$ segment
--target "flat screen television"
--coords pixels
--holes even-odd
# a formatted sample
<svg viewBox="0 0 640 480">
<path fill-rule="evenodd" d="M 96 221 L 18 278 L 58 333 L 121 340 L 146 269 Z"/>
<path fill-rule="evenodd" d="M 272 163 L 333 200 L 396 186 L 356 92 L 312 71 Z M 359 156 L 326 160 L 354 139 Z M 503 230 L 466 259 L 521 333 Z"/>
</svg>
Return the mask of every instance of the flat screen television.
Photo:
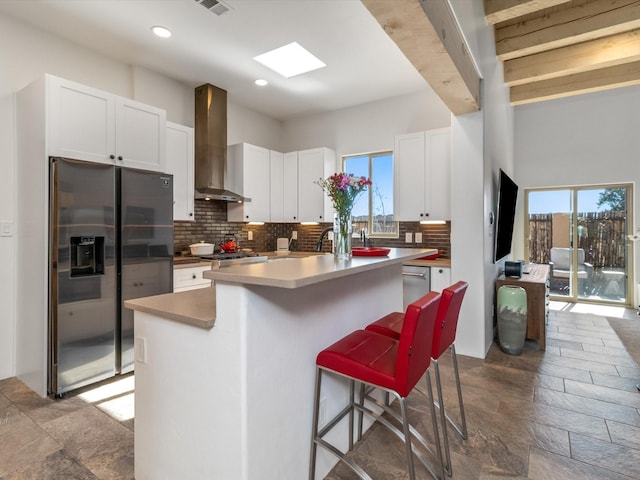
<svg viewBox="0 0 640 480">
<path fill-rule="evenodd" d="M 495 236 L 494 263 L 499 261 L 511 253 L 512 240 L 515 215 L 518 187 L 514 181 L 500 168 L 498 191 Z"/>
</svg>

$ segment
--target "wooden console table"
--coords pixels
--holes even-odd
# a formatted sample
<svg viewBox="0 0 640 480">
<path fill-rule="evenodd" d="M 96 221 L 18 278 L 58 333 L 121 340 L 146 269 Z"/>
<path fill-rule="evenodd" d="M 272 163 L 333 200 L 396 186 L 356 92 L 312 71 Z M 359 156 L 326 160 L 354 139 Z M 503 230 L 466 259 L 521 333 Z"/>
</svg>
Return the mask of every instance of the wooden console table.
<svg viewBox="0 0 640 480">
<path fill-rule="evenodd" d="M 527 296 L 527 326 L 526 339 L 537 339 L 542 350 L 546 350 L 546 323 L 548 312 L 549 280 L 550 266 L 543 264 L 530 264 L 525 267 L 530 272 L 527 274 L 523 273 L 521 278 L 500 276 L 496 282 L 496 292 L 502 285 L 513 285 L 521 287 L 525 289 Z"/>
</svg>

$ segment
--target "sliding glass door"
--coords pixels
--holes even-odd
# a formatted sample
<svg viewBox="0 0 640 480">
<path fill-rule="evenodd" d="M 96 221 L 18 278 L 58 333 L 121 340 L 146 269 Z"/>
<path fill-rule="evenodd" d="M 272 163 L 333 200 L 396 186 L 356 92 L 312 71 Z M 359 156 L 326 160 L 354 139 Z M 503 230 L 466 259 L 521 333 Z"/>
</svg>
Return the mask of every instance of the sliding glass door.
<svg viewBox="0 0 640 480">
<path fill-rule="evenodd" d="M 591 186 L 556 189 L 539 189 L 526 191 L 527 210 L 528 252 L 529 261 L 535 263 L 549 263 L 551 267 L 550 292 L 552 296 L 569 301 L 589 301 L 627 304 L 629 279 L 627 234 L 629 230 L 628 222 L 630 218 L 628 207 L 631 203 L 631 185 L 612 185 L 608 186 Z"/>
</svg>

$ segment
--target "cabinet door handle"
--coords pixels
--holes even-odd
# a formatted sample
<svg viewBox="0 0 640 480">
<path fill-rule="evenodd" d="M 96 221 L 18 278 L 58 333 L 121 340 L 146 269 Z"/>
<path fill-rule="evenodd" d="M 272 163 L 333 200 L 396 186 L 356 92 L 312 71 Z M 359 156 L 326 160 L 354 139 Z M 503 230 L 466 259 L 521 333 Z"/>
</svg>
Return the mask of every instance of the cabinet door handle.
<svg viewBox="0 0 640 480">
<path fill-rule="evenodd" d="M 192 279 L 196 279 L 196 275 L 194 274 L 192 274 Z"/>
<path fill-rule="evenodd" d="M 115 159 L 115 155 L 111 154 L 110 156 L 109 154 L 109 158 L 112 160 Z"/>
<path fill-rule="evenodd" d="M 123 158 L 122 156 L 118 156 L 117 158 L 120 162 L 121 160 L 122 162 Z"/>
<path fill-rule="evenodd" d="M 427 272 L 421 273 L 402 272 L 402 275 L 405 276 L 418 277 L 422 278 L 426 278 Z"/>
</svg>

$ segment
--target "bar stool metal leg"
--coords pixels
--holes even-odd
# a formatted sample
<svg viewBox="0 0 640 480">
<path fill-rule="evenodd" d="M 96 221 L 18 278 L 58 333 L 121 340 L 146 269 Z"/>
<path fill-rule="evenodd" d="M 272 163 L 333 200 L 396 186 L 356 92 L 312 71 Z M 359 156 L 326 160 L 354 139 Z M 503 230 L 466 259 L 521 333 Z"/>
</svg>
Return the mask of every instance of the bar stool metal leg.
<svg viewBox="0 0 640 480">
<path fill-rule="evenodd" d="M 445 456 L 446 462 L 444 468 L 447 474 L 450 476 L 452 475 L 452 469 L 448 437 L 446 413 L 445 411 L 442 391 L 440 374 L 438 360 L 432 360 L 432 362 L 436 379 L 436 388 L 438 396 L 438 401 L 434 404 L 438 405 L 439 409 L 443 434 L 443 439 L 445 450 Z"/>
<path fill-rule="evenodd" d="M 410 480 L 415 480 L 415 469 L 413 459 L 412 445 L 412 441 L 410 429 L 408 420 L 406 404 L 406 400 L 400 397 L 399 400 L 400 407 L 403 426 L 404 437 L 407 461 L 409 476 Z"/>
<path fill-rule="evenodd" d="M 457 358 L 454 343 L 451 346 L 451 353 L 453 362 L 455 378 L 457 389 L 460 412 L 461 420 L 461 427 L 458 427 L 454 422 L 454 427 L 462 437 L 463 439 L 467 439 L 468 435 L 465 416 L 462 395 Z"/>
<path fill-rule="evenodd" d="M 317 447 L 316 438 L 318 430 L 319 414 L 320 390 L 322 370 L 320 368 L 316 368 L 316 375 L 314 395 L 314 403 L 312 425 L 311 451 L 309 467 L 309 480 L 315 480 L 315 469 L 317 453 Z"/>
<path fill-rule="evenodd" d="M 439 399 L 436 405 L 445 415 L 447 421 L 463 439 L 467 439 L 468 435 L 461 388 L 457 358 L 455 351 L 455 347 L 452 343 L 451 348 L 452 361 L 453 365 L 459 405 L 460 419 L 460 426 L 455 422 L 446 411 L 442 402 L 441 396 L 442 388 L 439 373 L 436 374 L 436 382 L 439 395 Z M 433 360 L 437 373 L 438 371 L 438 360 Z"/>
<path fill-rule="evenodd" d="M 317 455 L 317 446 L 321 445 L 336 456 L 357 474 L 362 480 L 373 480 L 361 467 L 347 457 L 335 447 L 329 443 L 321 438 L 343 418 L 348 414 L 349 416 L 349 452 L 353 447 L 353 424 L 354 420 L 353 413 L 355 403 L 354 398 L 355 383 L 353 379 L 349 379 L 349 391 L 350 403 L 326 425 L 319 431 L 319 408 L 321 392 L 322 368 L 316 366 L 316 377 L 314 397 L 314 404 L 312 424 L 312 430 L 311 449 L 309 469 L 309 480 L 315 480 L 315 471 Z"/>
<path fill-rule="evenodd" d="M 436 449 L 436 456 L 439 462 L 440 466 L 440 470 L 441 478 L 445 479 L 445 465 L 443 459 L 437 422 L 436 417 L 432 385 L 430 376 L 430 372 L 428 369 L 425 376 L 426 380 L 427 392 L 429 397 L 428 399 L 431 407 L 430 411 L 432 419 L 432 426 L 434 434 L 434 441 Z"/>
</svg>

